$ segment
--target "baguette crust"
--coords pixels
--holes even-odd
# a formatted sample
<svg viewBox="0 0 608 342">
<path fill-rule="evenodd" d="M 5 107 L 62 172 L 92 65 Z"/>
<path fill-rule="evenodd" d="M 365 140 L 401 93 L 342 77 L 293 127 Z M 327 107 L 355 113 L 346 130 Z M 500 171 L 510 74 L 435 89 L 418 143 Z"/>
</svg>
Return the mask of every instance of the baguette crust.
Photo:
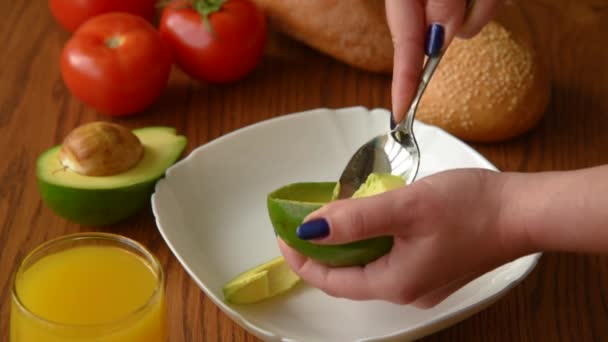
<svg viewBox="0 0 608 342">
<path fill-rule="evenodd" d="M 392 72 L 393 45 L 385 14 L 384 1 L 371 0 L 254 0 L 265 12 L 273 26 L 297 40 L 339 60 L 358 68 L 373 72 L 388 73 Z"/>
</svg>

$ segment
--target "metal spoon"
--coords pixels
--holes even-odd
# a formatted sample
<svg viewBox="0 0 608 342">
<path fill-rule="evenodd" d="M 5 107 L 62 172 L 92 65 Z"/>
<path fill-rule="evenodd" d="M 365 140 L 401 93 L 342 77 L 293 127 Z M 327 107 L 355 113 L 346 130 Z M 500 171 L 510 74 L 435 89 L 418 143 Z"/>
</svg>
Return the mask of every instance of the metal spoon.
<svg viewBox="0 0 608 342">
<path fill-rule="evenodd" d="M 391 114 L 390 132 L 375 137 L 360 147 L 351 158 L 344 170 L 339 180 L 338 199 L 349 198 L 364 183 L 370 173 L 389 173 L 404 177 L 407 185 L 413 182 L 417 175 L 420 162 L 420 151 L 412 129 L 417 108 L 424 91 L 444 53 L 443 44 L 443 38 L 444 34 L 443 27 L 434 23 L 429 29 L 426 42 L 425 53 L 428 57 L 423 69 L 419 86 L 416 94 L 404 119 L 397 124 L 393 123 Z"/>
</svg>

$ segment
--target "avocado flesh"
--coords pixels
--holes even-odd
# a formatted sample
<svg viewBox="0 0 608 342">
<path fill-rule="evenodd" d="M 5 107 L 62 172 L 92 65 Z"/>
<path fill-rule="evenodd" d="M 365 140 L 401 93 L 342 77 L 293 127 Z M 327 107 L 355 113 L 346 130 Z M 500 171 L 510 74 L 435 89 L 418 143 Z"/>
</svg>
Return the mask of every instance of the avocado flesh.
<svg viewBox="0 0 608 342">
<path fill-rule="evenodd" d="M 308 183 L 296 183 L 285 186 L 269 194 L 267 201 L 269 215 L 276 234 L 282 238 L 284 242 L 302 254 L 327 265 L 336 267 L 347 266 L 358 266 L 366 264 L 389 252 L 393 244 L 393 238 L 389 236 L 368 239 L 345 244 L 327 245 L 321 245 L 302 240 L 296 234 L 297 227 L 301 224 L 307 215 L 333 200 L 337 182 L 310 182 Z M 371 196 L 383 192 L 405 185 L 404 181 L 401 177 L 384 174 L 372 174 L 360 188 L 359 197 Z"/>
<path fill-rule="evenodd" d="M 235 277 L 223 286 L 222 291 L 226 302 L 237 304 L 243 304 L 254 303 L 272 297 L 289 290 L 301 280 L 289 267 L 282 256 L 278 256 L 269 261 L 259 265 L 240 274 Z"/>
<path fill-rule="evenodd" d="M 405 186 L 405 181 L 402 177 L 394 175 L 387 173 L 371 173 L 366 180 L 352 196 L 352 198 L 360 198 L 365 197 L 372 196 L 392 190 L 400 187 Z"/>
<path fill-rule="evenodd" d="M 147 127 L 132 131 L 140 140 L 144 146 L 144 155 L 141 161 L 133 168 L 117 175 L 97 177 L 81 175 L 63 167 L 60 162 L 59 157 L 60 146 L 56 146 L 46 151 L 39 157 L 37 165 L 37 173 L 39 188 L 43 199 L 47 205 L 59 215 L 69 220 L 85 225 L 105 225 L 124 220 L 147 205 L 157 180 L 163 176 L 166 169 L 172 165 L 179 158 L 186 146 L 188 140 L 183 136 L 177 136 L 174 128 L 166 127 Z"/>
</svg>

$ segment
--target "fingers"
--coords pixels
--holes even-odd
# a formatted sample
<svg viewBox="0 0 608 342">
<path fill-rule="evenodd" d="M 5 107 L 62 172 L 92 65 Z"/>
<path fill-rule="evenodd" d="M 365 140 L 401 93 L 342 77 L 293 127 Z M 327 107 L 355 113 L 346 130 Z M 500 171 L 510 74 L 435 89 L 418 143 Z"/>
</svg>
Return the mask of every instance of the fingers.
<svg viewBox="0 0 608 342">
<path fill-rule="evenodd" d="M 419 286 L 417 291 L 415 286 L 406 284 L 403 279 L 399 279 L 395 269 L 391 269 L 389 260 L 391 256 L 385 256 L 363 267 L 351 267 L 333 268 L 325 266 L 303 256 L 287 246 L 280 238 L 277 239 L 280 250 L 291 269 L 310 285 L 321 290 L 330 296 L 358 300 L 366 300 L 377 299 L 384 300 L 398 304 L 409 304 L 422 309 L 432 308 L 444 300 L 453 293 L 478 277 L 484 272 L 471 273 L 433 290 L 425 292 Z"/>
<path fill-rule="evenodd" d="M 447 46 L 456 34 L 461 37 L 468 38 L 479 32 L 489 21 L 497 10 L 499 0 L 386 0 L 386 9 L 389 28 L 392 36 L 394 48 L 392 94 L 392 102 L 393 118 L 397 123 L 403 120 L 417 89 L 422 66 L 424 59 L 424 46 L 427 32 L 425 28 L 434 23 L 442 24 L 444 31 L 444 46 Z"/>
<path fill-rule="evenodd" d="M 412 211 L 406 209 L 412 207 L 415 196 L 405 188 L 400 189 L 365 198 L 343 200 L 330 203 L 309 215 L 297 231 L 298 236 L 303 239 L 314 239 L 317 244 L 339 244 L 362 240 L 375 237 L 393 235 L 403 232 L 410 222 L 412 217 Z"/>
<path fill-rule="evenodd" d="M 364 267 L 346 267 L 334 268 L 325 266 L 302 255 L 287 245 L 282 239 L 277 238 L 278 245 L 281 252 L 291 269 L 310 285 L 321 290 L 330 296 L 358 300 L 369 300 L 374 299 L 385 300 L 397 303 L 406 303 L 393 294 L 398 291 L 400 284 L 399 278 L 400 274 L 390 269 L 390 255 L 382 257 L 368 264 Z"/>
<path fill-rule="evenodd" d="M 279 237 L 278 242 L 280 250 L 291 269 L 303 279 L 312 286 L 321 290 L 331 296 L 347 298 L 355 300 L 364 300 L 373 298 L 372 286 L 370 286 L 363 267 L 356 267 L 330 268 L 301 255 L 286 244 Z"/>
<path fill-rule="evenodd" d="M 423 3 L 419 0 L 386 0 L 386 8 L 388 24 L 391 32 L 394 48 L 394 57 L 392 89 L 392 105 L 393 115 L 396 122 L 400 122 L 404 117 L 412 100 L 417 88 L 424 58 L 425 26 L 425 19 Z"/>
<path fill-rule="evenodd" d="M 470 38 L 478 33 L 493 17 L 496 13 L 502 1 L 498 0 L 470 0 L 470 8 L 464 21 L 457 34 L 460 38 Z"/>
<path fill-rule="evenodd" d="M 441 24 L 444 28 L 445 33 L 444 38 L 444 47 L 448 44 L 455 35 L 462 23 L 465 11 L 465 0 L 426 0 L 426 26 L 436 23 Z"/>
</svg>

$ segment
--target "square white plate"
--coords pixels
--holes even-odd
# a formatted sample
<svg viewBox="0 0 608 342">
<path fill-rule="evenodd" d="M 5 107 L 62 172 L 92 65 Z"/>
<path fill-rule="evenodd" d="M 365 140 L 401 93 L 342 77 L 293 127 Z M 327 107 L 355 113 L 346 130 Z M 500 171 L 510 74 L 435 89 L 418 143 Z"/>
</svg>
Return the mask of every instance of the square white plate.
<svg viewBox="0 0 608 342">
<path fill-rule="evenodd" d="M 382 109 L 368 110 L 360 106 L 336 110 L 319 109 L 283 116 L 255 124 L 230 133 L 198 148 L 167 171 L 165 178 L 159 181 L 151 201 L 158 229 L 178 260 L 203 291 L 232 319 L 251 333 L 266 341 L 375 341 L 416 339 L 458 322 L 490 305 L 523 279 L 535 266 L 540 254 L 526 256 L 504 265 L 476 279 L 432 309 L 424 310 L 377 301 L 358 302 L 334 298 L 304 284 L 285 294 L 268 301 L 248 306 L 232 306 L 223 302 L 221 287 L 238 273 L 280 255 L 266 209 L 266 196 L 270 191 L 289 183 L 305 181 L 335 181 L 351 155 L 363 142 L 388 129 L 389 112 Z M 415 131 L 421 150 L 421 164 L 418 178 L 443 170 L 464 167 L 479 167 L 496 170 L 494 166 L 466 144 L 436 127 L 415 122 Z"/>
</svg>

